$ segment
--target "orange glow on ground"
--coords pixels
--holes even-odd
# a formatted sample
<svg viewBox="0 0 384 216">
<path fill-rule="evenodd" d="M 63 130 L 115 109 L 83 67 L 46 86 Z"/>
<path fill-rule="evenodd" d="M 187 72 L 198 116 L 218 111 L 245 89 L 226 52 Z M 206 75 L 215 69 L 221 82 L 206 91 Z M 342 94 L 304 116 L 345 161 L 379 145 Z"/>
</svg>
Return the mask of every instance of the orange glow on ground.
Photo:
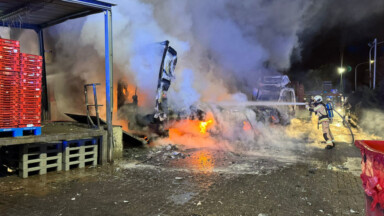
<svg viewBox="0 0 384 216">
<path fill-rule="evenodd" d="M 197 152 L 192 158 L 191 163 L 194 167 L 195 167 L 200 171 L 205 172 L 209 172 L 213 171 L 215 165 L 214 160 L 211 153 L 208 151 L 205 150 Z"/>
</svg>

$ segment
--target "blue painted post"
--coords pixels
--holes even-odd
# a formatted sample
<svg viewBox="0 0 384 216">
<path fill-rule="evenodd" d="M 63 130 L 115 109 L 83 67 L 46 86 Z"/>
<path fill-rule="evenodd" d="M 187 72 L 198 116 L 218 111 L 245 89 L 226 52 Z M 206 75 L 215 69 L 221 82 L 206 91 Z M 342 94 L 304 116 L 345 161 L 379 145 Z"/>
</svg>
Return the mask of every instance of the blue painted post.
<svg viewBox="0 0 384 216">
<path fill-rule="evenodd" d="M 107 147 L 108 145 L 107 154 L 108 162 L 112 162 L 113 142 L 112 119 L 112 105 L 113 95 L 112 93 L 113 87 L 112 83 L 113 79 L 113 54 L 112 49 L 113 51 L 112 42 L 112 14 L 111 10 L 104 10 L 105 26 L 105 65 L 106 87 L 106 110 L 107 130 L 108 134 L 107 141 Z"/>
<path fill-rule="evenodd" d="M 41 112 L 42 121 L 50 119 L 49 118 L 48 98 L 47 91 L 47 83 L 46 74 L 45 55 L 44 40 L 43 33 L 43 29 L 39 29 L 37 32 L 38 34 L 39 44 L 39 48 L 40 54 L 43 58 L 42 71 L 42 95 L 41 99 L 42 105 L 42 114 Z"/>
</svg>

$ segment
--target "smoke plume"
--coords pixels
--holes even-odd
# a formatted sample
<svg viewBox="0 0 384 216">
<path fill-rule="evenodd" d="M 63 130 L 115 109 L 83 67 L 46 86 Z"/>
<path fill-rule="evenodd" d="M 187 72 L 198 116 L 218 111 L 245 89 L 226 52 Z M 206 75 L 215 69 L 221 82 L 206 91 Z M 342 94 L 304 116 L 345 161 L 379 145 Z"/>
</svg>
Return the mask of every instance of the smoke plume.
<svg viewBox="0 0 384 216">
<path fill-rule="evenodd" d="M 288 69 L 290 65 L 290 56 L 294 48 L 298 46 L 298 40 L 297 35 L 301 25 L 301 17 L 305 13 L 308 3 L 303 0 L 282 4 L 276 1 L 244 1 L 240 4 L 228 0 L 210 1 L 144 1 L 135 0 L 114 2 L 119 5 L 113 8 L 114 64 L 116 77 L 128 77 L 131 84 L 138 86 L 139 91 L 144 92 L 146 97 L 142 99 L 144 104 L 149 106 L 153 105 L 155 91 L 161 56 L 152 44 L 169 39 L 171 46 L 178 51 L 178 64 L 176 68 L 176 79 L 171 86 L 170 95 L 170 100 L 174 105 L 187 107 L 200 100 L 206 101 L 229 100 L 235 98 L 231 95 L 241 92 L 249 95 L 250 90 L 261 76 Z M 103 16 L 99 14 L 86 17 L 80 20 L 70 21 L 53 28 L 48 32 L 57 40 L 55 47 L 58 59 L 67 58 L 65 62 L 58 60 L 57 64 L 61 66 L 71 59 L 77 63 L 68 67 L 71 74 L 89 82 L 97 78 L 99 83 L 103 81 L 102 63 L 104 54 Z M 279 17 L 273 16 L 279 11 Z"/>
</svg>

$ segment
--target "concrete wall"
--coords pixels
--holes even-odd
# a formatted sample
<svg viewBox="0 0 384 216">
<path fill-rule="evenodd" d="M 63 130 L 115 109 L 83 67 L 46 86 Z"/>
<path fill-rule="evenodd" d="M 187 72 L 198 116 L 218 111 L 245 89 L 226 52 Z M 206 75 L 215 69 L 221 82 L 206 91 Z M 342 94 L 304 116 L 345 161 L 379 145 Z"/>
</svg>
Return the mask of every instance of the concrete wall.
<svg viewBox="0 0 384 216">
<path fill-rule="evenodd" d="M 113 160 L 122 158 L 123 154 L 123 134 L 122 127 L 120 126 L 113 126 L 113 141 L 114 145 L 113 152 Z"/>
</svg>

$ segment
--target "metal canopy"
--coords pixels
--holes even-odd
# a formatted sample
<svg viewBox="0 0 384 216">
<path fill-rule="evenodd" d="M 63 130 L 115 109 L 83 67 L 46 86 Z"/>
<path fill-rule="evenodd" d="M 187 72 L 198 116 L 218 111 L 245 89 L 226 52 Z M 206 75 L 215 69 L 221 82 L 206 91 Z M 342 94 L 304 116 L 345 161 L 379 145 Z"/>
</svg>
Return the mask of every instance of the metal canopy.
<svg viewBox="0 0 384 216">
<path fill-rule="evenodd" d="M 42 119 L 49 119 L 48 114 L 47 83 L 46 79 L 43 30 L 44 28 L 58 24 L 67 20 L 81 17 L 101 12 L 104 12 L 105 44 L 105 74 L 106 80 L 105 84 L 106 90 L 106 114 L 108 137 L 107 136 L 108 156 L 108 161 L 112 161 L 113 142 L 112 119 L 112 104 L 113 96 L 112 92 L 113 88 L 113 59 L 112 26 L 112 4 L 95 0 L 0 0 L 0 26 L 13 28 L 32 29 L 36 31 L 38 35 L 39 41 L 40 54 L 43 58 L 42 77 Z"/>
<path fill-rule="evenodd" d="M 63 22 L 67 20 L 81 17 L 105 11 L 106 10 L 110 10 L 113 4 L 108 3 L 95 0 L 0 0 L 0 26 L 3 26 L 17 28 L 22 28 L 38 30 Z"/>
</svg>

